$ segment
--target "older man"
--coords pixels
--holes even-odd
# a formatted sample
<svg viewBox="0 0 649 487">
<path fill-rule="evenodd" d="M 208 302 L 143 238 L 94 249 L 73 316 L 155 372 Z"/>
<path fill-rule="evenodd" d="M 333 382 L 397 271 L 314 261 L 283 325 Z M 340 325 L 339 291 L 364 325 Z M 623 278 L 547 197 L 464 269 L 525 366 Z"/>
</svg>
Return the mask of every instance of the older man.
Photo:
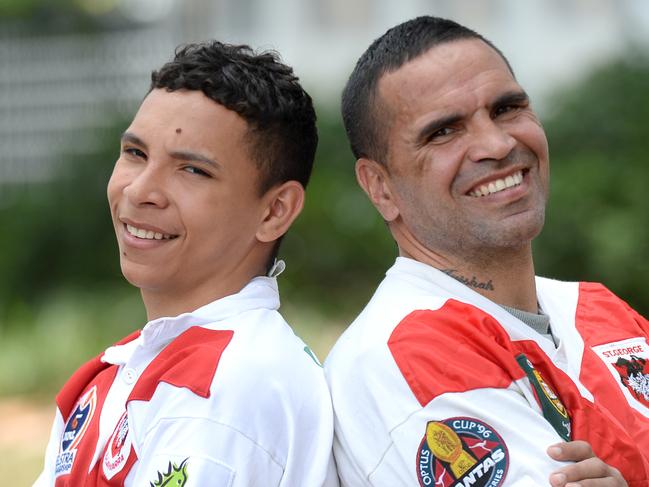
<svg viewBox="0 0 649 487">
<path fill-rule="evenodd" d="M 434 485 L 438 486 L 579 485 L 649 485 L 649 354 L 647 321 L 599 284 L 561 282 L 535 277 L 531 243 L 543 226 L 549 179 L 548 147 L 543 128 L 503 54 L 482 36 L 452 21 L 423 16 L 395 27 L 376 40 L 361 57 L 343 93 L 343 116 L 356 161 L 357 180 L 383 218 L 399 247 L 399 256 L 363 312 L 340 339 L 325 365 L 332 394 L 336 421 L 335 454 L 342 482 L 349 486 Z"/>
</svg>

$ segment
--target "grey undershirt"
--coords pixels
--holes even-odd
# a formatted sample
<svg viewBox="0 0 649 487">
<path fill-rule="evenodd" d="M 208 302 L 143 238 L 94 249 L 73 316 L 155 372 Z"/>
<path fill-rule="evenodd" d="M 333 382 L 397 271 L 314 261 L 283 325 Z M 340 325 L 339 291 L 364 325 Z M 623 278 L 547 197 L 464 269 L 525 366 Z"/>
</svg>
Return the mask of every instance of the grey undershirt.
<svg viewBox="0 0 649 487">
<path fill-rule="evenodd" d="M 552 341 L 557 346 L 556 340 L 551 331 L 549 316 L 544 314 L 541 312 L 537 314 L 528 312 L 502 305 L 501 307 L 518 319 L 540 334 Z"/>
</svg>

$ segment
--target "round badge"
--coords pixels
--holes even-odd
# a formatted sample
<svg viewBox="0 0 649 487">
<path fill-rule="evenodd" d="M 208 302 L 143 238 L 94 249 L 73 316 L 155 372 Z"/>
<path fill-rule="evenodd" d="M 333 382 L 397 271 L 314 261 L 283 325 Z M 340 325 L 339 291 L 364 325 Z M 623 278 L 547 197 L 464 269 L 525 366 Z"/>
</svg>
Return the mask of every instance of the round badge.
<svg viewBox="0 0 649 487">
<path fill-rule="evenodd" d="M 417 476 L 421 486 L 449 487 L 453 486 L 496 487 L 503 483 L 507 473 L 509 461 L 507 447 L 498 433 L 489 425 L 475 418 L 463 417 L 455 417 L 439 421 L 432 421 L 427 423 L 425 434 L 419 447 L 417 458 Z"/>
</svg>

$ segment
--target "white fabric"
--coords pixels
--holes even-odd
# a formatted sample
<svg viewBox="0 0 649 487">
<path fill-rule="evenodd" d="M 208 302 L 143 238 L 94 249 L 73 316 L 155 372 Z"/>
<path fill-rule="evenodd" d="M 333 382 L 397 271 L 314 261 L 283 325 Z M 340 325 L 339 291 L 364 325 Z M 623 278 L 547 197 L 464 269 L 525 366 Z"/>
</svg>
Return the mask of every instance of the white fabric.
<svg viewBox="0 0 649 487">
<path fill-rule="evenodd" d="M 547 446 L 563 441 L 542 415 L 528 378 L 520 379 L 501 389 L 480 389 L 459 393 L 443 393 L 424 406 L 420 405 L 391 355 L 387 342 L 395 327 L 414 310 L 437 310 L 450 298 L 474 305 L 497 319 L 504 327 L 512 340 L 534 340 L 552 360 L 578 384 L 578 366 L 574 367 L 573 356 L 580 355 L 577 342 L 568 351 L 562 341 L 557 350 L 553 343 L 497 305 L 445 274 L 429 266 L 410 259 L 398 257 L 367 306 L 339 340 L 325 362 L 325 369 L 335 410 L 335 428 L 334 451 L 342 486 L 419 486 L 416 465 L 417 453 L 428 422 L 459 416 L 478 418 L 497 430 L 509 448 L 509 469 L 505 485 L 526 486 L 548 485 L 548 474 L 563 466 L 546 455 Z M 575 285 L 563 283 L 564 291 L 560 306 L 564 311 L 574 309 L 576 301 Z M 557 311 L 556 303 L 541 298 L 542 309 L 552 318 Z"/>
<path fill-rule="evenodd" d="M 193 312 L 170 318 L 160 318 L 147 323 L 139 337 L 128 344 L 107 349 L 102 360 L 119 366 L 119 371 L 110 389 L 100 417 L 100 438 L 95 455 L 96 463 L 124 410 L 124 404 L 139 376 L 164 347 L 189 327 L 198 325 L 213 330 L 234 330 L 233 338 L 223 352 L 213 381 L 209 398 L 199 397 L 188 389 L 160 383 L 150 401 L 130 401 L 127 406 L 129 434 L 138 459 L 126 479 L 125 486 L 148 486 L 167 470 L 170 463 L 178 465 L 187 458 L 188 472 L 186 487 L 198 486 L 233 487 L 268 486 L 293 487 L 338 485 L 331 453 L 333 422 L 331 405 L 322 370 L 307 352 L 304 343 L 296 336 L 277 311 L 279 304 L 276 279 L 269 277 L 257 277 L 238 293 L 213 302 Z M 43 471 L 35 486 L 55 485 L 54 463 L 65 421 L 57 411 Z"/>
</svg>

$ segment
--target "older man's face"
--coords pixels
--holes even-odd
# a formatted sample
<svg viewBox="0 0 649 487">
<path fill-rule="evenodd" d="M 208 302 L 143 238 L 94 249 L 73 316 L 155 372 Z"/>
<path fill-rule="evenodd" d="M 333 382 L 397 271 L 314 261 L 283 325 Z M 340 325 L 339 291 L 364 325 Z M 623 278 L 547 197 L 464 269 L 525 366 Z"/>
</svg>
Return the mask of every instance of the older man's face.
<svg viewBox="0 0 649 487">
<path fill-rule="evenodd" d="M 389 114 L 387 168 L 398 211 L 391 224 L 401 225 L 423 245 L 433 251 L 467 258 L 472 255 L 525 245 L 541 231 L 548 189 L 549 169 L 547 141 L 540 123 L 529 104 L 529 100 L 498 53 L 479 39 L 468 39 L 439 45 L 381 78 L 378 87 L 379 95 Z"/>
</svg>

